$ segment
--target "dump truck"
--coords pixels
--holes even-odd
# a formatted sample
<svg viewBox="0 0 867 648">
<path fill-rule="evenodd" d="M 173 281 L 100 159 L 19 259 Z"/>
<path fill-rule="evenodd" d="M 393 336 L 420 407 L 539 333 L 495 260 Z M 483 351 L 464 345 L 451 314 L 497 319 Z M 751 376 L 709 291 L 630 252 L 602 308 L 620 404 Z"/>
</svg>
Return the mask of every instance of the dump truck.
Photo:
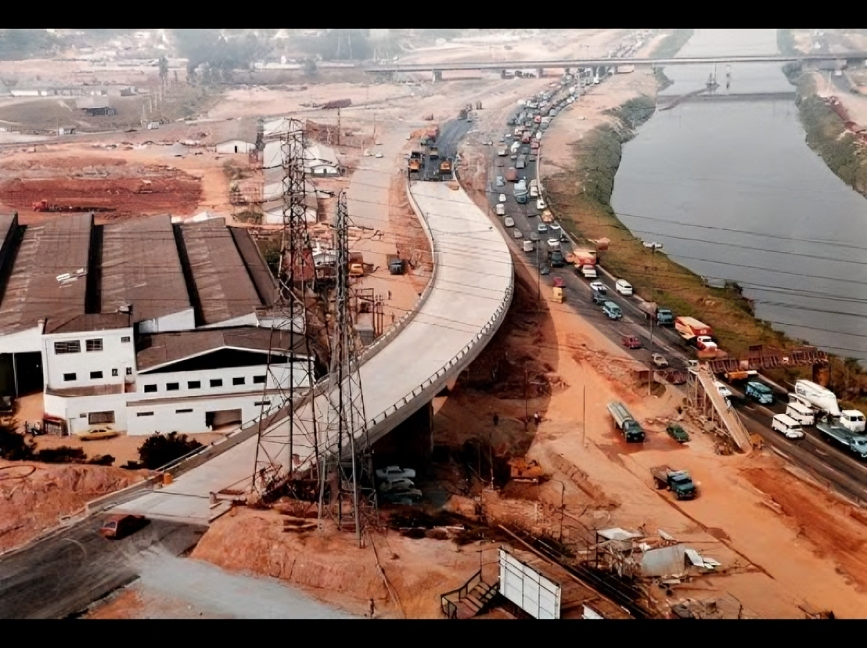
<svg viewBox="0 0 867 648">
<path fill-rule="evenodd" d="M 816 425 L 817 430 L 823 435 L 842 444 L 855 454 L 863 459 L 867 459 L 867 437 L 862 433 L 853 432 L 835 422 L 833 423 L 819 421 Z"/>
<path fill-rule="evenodd" d="M 423 153 L 420 151 L 412 151 L 408 163 L 408 168 L 410 172 L 419 172 L 423 163 Z"/>
<path fill-rule="evenodd" d="M 539 483 L 545 476 L 543 469 L 536 460 L 532 460 L 528 461 L 524 458 L 514 458 L 507 461 L 510 468 L 510 477 L 513 481 Z"/>
<path fill-rule="evenodd" d="M 683 470 L 673 470 L 667 466 L 659 466 L 650 469 L 653 477 L 657 490 L 667 489 L 673 492 L 678 500 L 687 500 L 694 499 L 697 494 L 697 490 L 688 472 Z"/>
<path fill-rule="evenodd" d="M 439 168 L 439 173 L 442 175 L 452 175 L 452 165 L 451 160 L 447 159 L 443 159 L 440 163 Z"/>
<path fill-rule="evenodd" d="M 576 267 L 580 269 L 583 266 L 595 266 L 597 262 L 597 256 L 596 251 L 588 248 L 577 248 L 572 250 L 572 261 Z"/>
<path fill-rule="evenodd" d="M 615 423 L 617 428 L 623 433 L 624 437 L 627 442 L 643 442 L 645 438 L 645 432 L 638 422 L 631 415 L 622 403 L 615 401 L 609 403 L 607 408 Z"/>
<path fill-rule="evenodd" d="M 644 313 L 646 319 L 651 320 L 660 326 L 673 326 L 674 322 L 674 316 L 670 309 L 660 308 L 656 302 L 649 302 L 641 301 L 638 305 L 640 310 Z"/>
<path fill-rule="evenodd" d="M 429 149 L 429 157 L 432 159 L 438 159 L 439 157 L 439 152 L 437 147 L 432 145 Z"/>
<path fill-rule="evenodd" d="M 36 212 L 42 212 L 57 213 L 62 212 L 69 213 L 92 212 L 114 212 L 116 208 L 92 206 L 83 206 L 61 205 L 50 203 L 44 199 L 39 201 L 32 203 L 32 210 Z"/>
<path fill-rule="evenodd" d="M 404 271 L 404 261 L 397 255 L 387 255 L 387 264 L 390 274 L 395 275 L 402 275 Z"/>
</svg>

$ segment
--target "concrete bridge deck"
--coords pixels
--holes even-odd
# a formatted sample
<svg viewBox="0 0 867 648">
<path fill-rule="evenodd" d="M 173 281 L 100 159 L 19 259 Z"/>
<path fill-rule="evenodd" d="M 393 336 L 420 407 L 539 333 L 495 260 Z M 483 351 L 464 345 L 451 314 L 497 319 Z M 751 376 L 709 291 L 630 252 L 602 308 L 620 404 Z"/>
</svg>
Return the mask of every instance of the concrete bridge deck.
<svg viewBox="0 0 867 648">
<path fill-rule="evenodd" d="M 380 338 L 378 347 L 363 360 L 360 371 L 370 439 L 376 441 L 421 408 L 478 355 L 500 326 L 510 305 L 513 291 L 513 268 L 508 246 L 486 215 L 461 188 L 438 182 L 413 182 L 409 192 L 433 242 L 436 264 L 426 297 L 401 328 L 386 338 Z M 209 503 L 209 494 L 228 488 L 242 490 L 250 487 L 258 442 L 255 426 L 242 432 L 249 437 L 213 459 L 180 475 L 172 484 L 136 495 L 134 499 L 116 506 L 117 511 L 145 514 L 151 517 L 208 523 L 214 512 Z M 319 421 L 326 421 L 329 393 L 323 392 L 311 403 L 300 406 L 297 417 L 309 421 L 312 405 Z M 311 444 L 296 435 L 292 450 L 304 466 L 313 456 Z M 268 429 L 276 434 L 288 429 L 288 411 L 276 412 Z M 267 454 L 288 466 L 288 446 L 273 441 Z"/>
<path fill-rule="evenodd" d="M 860 61 L 867 60 L 867 52 L 849 52 L 836 54 L 813 54 L 793 56 L 783 55 L 753 55 L 664 58 L 604 58 L 582 59 L 532 60 L 484 61 L 416 64 L 389 64 L 364 66 L 364 71 L 374 73 L 419 72 L 461 70 L 474 70 L 555 69 L 593 67 L 601 66 L 646 65 L 657 66 L 726 63 L 773 63 L 821 61 Z"/>
</svg>

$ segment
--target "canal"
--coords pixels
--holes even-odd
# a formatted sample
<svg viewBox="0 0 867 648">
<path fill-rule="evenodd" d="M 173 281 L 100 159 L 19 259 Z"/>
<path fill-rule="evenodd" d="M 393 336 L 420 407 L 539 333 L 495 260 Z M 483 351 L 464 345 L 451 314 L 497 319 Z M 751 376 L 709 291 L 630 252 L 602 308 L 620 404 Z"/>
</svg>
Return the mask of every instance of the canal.
<svg viewBox="0 0 867 648">
<path fill-rule="evenodd" d="M 611 202 L 621 221 L 640 239 L 662 243 L 670 258 L 708 279 L 736 281 L 755 302 L 756 317 L 772 322 L 775 328 L 839 355 L 867 359 L 867 200 L 837 178 L 807 145 L 794 100 L 753 100 L 745 96 L 740 100 L 685 102 L 654 115 L 624 148 Z M 775 30 L 697 30 L 678 56 L 778 53 Z M 715 71 L 719 95 L 792 92 L 779 64 L 720 64 Z M 669 66 L 663 71 L 674 83 L 659 95 L 660 106 L 674 98 L 705 87 L 714 66 Z"/>
</svg>

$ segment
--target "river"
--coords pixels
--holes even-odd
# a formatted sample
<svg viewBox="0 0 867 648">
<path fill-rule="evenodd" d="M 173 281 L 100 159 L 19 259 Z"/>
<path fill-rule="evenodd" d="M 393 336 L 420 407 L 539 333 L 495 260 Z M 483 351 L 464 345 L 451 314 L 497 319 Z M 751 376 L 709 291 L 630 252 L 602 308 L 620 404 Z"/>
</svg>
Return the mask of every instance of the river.
<svg viewBox="0 0 867 648">
<path fill-rule="evenodd" d="M 664 250 L 672 259 L 700 275 L 713 279 L 737 281 L 755 304 L 755 314 L 791 336 L 843 356 L 867 360 L 867 200 L 837 178 L 807 144 L 793 100 L 742 100 L 736 101 L 687 101 L 667 111 L 657 111 L 624 148 L 611 202 L 621 221 L 639 238 L 664 244 Z M 778 53 L 775 30 L 698 30 L 677 56 L 699 56 Z M 717 65 L 718 94 L 776 93 L 793 91 L 779 64 L 731 64 L 731 87 L 726 91 L 726 65 Z M 704 88 L 713 66 L 683 65 L 664 69 L 673 84 L 660 94 L 660 100 Z"/>
</svg>

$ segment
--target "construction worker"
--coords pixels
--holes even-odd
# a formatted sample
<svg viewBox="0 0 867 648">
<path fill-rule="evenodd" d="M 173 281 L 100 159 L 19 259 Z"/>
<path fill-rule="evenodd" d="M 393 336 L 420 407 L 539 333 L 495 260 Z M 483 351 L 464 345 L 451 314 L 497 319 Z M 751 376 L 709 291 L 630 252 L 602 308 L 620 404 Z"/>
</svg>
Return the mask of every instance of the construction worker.
<svg viewBox="0 0 867 648">
<path fill-rule="evenodd" d="M 392 298 L 392 294 L 390 290 L 388 290 L 387 297 L 388 300 L 391 300 Z"/>
<path fill-rule="evenodd" d="M 536 411 L 533 416 L 536 426 L 540 425 L 541 420 L 541 416 L 538 411 Z"/>
</svg>

